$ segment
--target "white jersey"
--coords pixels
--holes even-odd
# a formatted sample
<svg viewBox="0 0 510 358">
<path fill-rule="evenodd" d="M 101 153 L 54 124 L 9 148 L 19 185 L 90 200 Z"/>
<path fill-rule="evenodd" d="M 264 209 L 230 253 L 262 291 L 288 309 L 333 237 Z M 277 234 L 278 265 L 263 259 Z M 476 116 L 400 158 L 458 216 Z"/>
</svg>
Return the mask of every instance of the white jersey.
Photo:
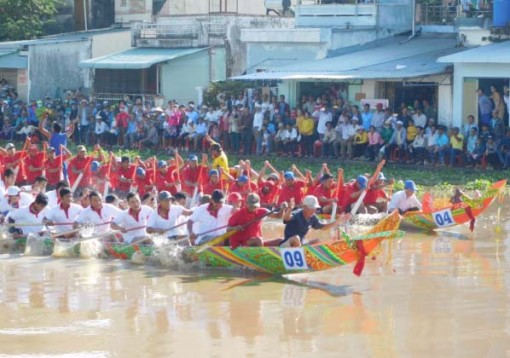
<svg viewBox="0 0 510 358">
<path fill-rule="evenodd" d="M 13 205 L 8 202 L 8 196 L 2 196 L 0 199 L 0 211 L 3 215 L 7 215 L 8 213 L 23 207 L 26 206 L 30 205 L 34 200 L 34 198 L 30 195 L 26 193 L 20 193 L 20 199 L 17 206 L 16 207 L 12 206 Z"/>
<path fill-rule="evenodd" d="M 49 209 L 45 215 L 46 219 L 58 224 L 67 223 L 67 225 L 56 225 L 54 226 L 57 233 L 61 234 L 60 233 L 72 230 L 73 229 L 73 225 L 79 215 L 83 209 L 81 206 L 73 203 L 71 203 L 69 208 L 65 209 L 63 208 L 62 204 L 53 207 Z"/>
<path fill-rule="evenodd" d="M 175 226 L 183 222 L 180 218 L 184 209 L 182 206 L 176 205 L 171 205 L 167 217 L 161 216 L 157 209 L 152 212 L 149 218 L 148 225 L 149 228 L 166 230 Z M 165 233 L 165 237 L 169 237 L 181 235 L 185 235 L 185 231 L 181 229 L 184 228 L 185 230 L 185 225 L 182 225 L 181 227 L 170 230 Z"/>
<path fill-rule="evenodd" d="M 22 207 L 9 213 L 6 220 L 12 219 L 15 223 L 22 224 L 29 224 L 25 226 L 18 227 L 22 230 L 23 234 L 37 233 L 45 231 L 46 227 L 42 223 L 47 211 L 46 207 L 40 213 L 35 213 L 32 209 L 32 204 Z"/>
<path fill-rule="evenodd" d="M 48 207 L 51 208 L 52 208 L 58 205 L 58 198 L 56 190 L 52 190 L 45 193 L 48 199 Z"/>
<path fill-rule="evenodd" d="M 125 242 L 130 243 L 136 238 L 141 238 L 147 236 L 146 229 L 148 225 L 149 219 L 153 211 L 149 206 L 142 205 L 138 213 L 133 213 L 131 209 L 122 212 L 114 218 L 114 223 L 125 229 L 130 231 L 122 234 Z"/>
<path fill-rule="evenodd" d="M 393 209 L 398 209 L 404 212 L 411 208 L 417 208 L 421 209 L 422 205 L 414 194 L 409 197 L 408 198 L 404 190 L 394 193 L 388 206 L 388 212 L 395 210 Z"/>
<path fill-rule="evenodd" d="M 80 224 L 95 224 L 93 234 L 103 234 L 111 230 L 110 224 L 113 220 L 113 219 L 123 212 L 116 207 L 110 204 L 103 204 L 101 209 L 98 211 L 95 210 L 90 206 L 82 210 L 75 221 Z"/>
<path fill-rule="evenodd" d="M 194 209 L 194 211 L 190 218 L 190 219 L 194 224 L 193 226 L 194 234 L 201 234 L 210 231 L 206 236 L 216 236 L 224 234 L 226 231 L 226 227 L 230 218 L 232 214 L 232 206 L 224 204 L 219 210 L 216 217 L 211 214 L 208 209 L 210 204 L 204 204 Z M 222 228 L 214 231 L 211 231 L 217 228 Z M 198 238 L 200 241 L 201 237 Z"/>
</svg>

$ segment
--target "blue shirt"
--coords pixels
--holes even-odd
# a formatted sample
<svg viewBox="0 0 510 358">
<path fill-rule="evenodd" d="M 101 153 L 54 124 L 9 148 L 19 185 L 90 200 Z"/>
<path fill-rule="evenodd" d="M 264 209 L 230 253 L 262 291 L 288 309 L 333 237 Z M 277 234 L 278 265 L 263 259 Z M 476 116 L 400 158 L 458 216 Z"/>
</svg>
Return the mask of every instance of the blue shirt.
<svg viewBox="0 0 510 358">
<path fill-rule="evenodd" d="M 368 132 L 372 123 L 373 113 L 371 112 L 362 112 L 361 115 L 362 121 L 362 125 L 365 130 L 366 131 Z"/>
<path fill-rule="evenodd" d="M 293 236 L 298 235 L 301 241 L 302 242 L 308 231 L 310 227 L 316 229 L 320 229 L 325 225 L 321 223 L 316 215 L 311 216 L 308 220 L 304 217 L 302 209 L 294 212 L 289 220 L 284 222 L 286 225 L 284 231 L 284 242 Z"/>
<path fill-rule="evenodd" d="M 445 146 L 449 144 L 449 140 L 448 136 L 444 133 L 440 135 L 439 134 L 436 140 L 436 145 L 440 147 Z"/>
<path fill-rule="evenodd" d="M 49 141 L 49 143 L 51 147 L 55 148 L 55 153 L 57 157 L 61 154 L 61 150 L 60 146 L 62 145 L 62 146 L 66 147 L 67 143 L 67 137 L 66 133 L 57 133 L 53 132 Z"/>
</svg>

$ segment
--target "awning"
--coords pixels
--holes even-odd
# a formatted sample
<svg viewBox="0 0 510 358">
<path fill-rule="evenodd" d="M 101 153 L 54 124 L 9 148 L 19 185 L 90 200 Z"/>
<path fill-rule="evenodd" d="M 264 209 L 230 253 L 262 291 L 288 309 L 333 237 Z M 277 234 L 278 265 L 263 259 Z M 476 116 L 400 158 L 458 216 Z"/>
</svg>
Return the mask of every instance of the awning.
<svg viewBox="0 0 510 358">
<path fill-rule="evenodd" d="M 149 68 L 153 65 L 159 63 L 167 62 L 175 59 L 202 51 L 207 50 L 207 48 L 168 49 L 162 48 L 134 48 L 128 50 L 97 58 L 81 61 L 79 65 L 83 68 L 108 69 L 144 69 Z"/>
<path fill-rule="evenodd" d="M 13 50 L 0 50 L 0 68 L 9 69 L 28 69 L 28 60 L 27 56 L 20 56 L 19 51 Z"/>
<path fill-rule="evenodd" d="M 403 44 L 396 41 L 392 43 L 384 43 L 380 46 L 358 51 L 354 51 L 341 55 L 318 60 L 309 61 L 283 66 L 275 67 L 264 72 L 258 72 L 229 78 L 235 80 L 261 81 L 280 80 L 293 80 L 310 81 L 319 80 L 343 81 L 364 79 L 387 80 L 409 79 L 441 74 L 448 72 L 449 63 L 438 63 L 437 58 L 461 51 L 461 49 L 455 47 L 455 39 L 446 38 L 437 40 L 417 38 Z"/>
<path fill-rule="evenodd" d="M 451 55 L 445 56 L 438 59 L 438 62 L 463 63 L 478 63 L 482 64 L 495 63 L 502 63 L 506 64 L 510 63 L 510 41 L 506 41 L 504 42 L 492 44 L 469 49 L 464 49 L 464 51 Z"/>
</svg>

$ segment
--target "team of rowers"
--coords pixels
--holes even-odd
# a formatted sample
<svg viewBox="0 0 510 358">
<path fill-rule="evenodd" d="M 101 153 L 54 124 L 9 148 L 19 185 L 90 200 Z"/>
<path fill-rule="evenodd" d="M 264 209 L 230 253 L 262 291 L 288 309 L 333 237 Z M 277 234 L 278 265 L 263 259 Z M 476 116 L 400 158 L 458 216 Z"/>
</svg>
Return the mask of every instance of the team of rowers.
<svg viewBox="0 0 510 358">
<path fill-rule="evenodd" d="M 158 160 L 155 156 L 144 161 L 137 157 L 133 163 L 129 157 L 116 158 L 106 154 L 97 145 L 91 155 L 87 154 L 84 146 L 78 146 L 75 157 L 64 146 L 57 157 L 55 148 L 46 148 L 41 152 L 34 143 L 18 153 L 10 143 L 2 152 L 3 179 L 0 185 L 0 210 L 12 231 L 20 235 L 53 231 L 53 237 L 70 238 L 79 234 L 80 227 L 90 227 L 92 236 L 132 243 L 141 241 L 148 242 L 151 234 L 157 234 L 173 240 L 185 241 L 192 245 L 201 245 L 211 241 L 218 245 L 251 246 L 273 245 L 296 247 L 303 245 L 309 229 L 327 229 L 341 224 L 349 218 L 346 214 L 363 213 L 380 213 L 397 209 L 401 212 L 420 209 L 421 205 L 415 195 L 416 187 L 413 181 L 406 181 L 404 190 L 395 193 L 390 197 L 394 180 L 389 180 L 381 173 L 370 183 L 367 175 L 361 175 L 350 181 L 343 183 L 343 171 L 339 168 L 337 181 L 325 163 L 314 179 L 308 169 L 304 176 L 294 164 L 288 172 L 278 172 L 267 160 L 259 173 L 252 169 L 249 161 L 242 161 L 231 169 L 219 144 L 212 142 L 211 147 L 212 164 L 204 154 L 200 164 L 197 156 L 191 155 L 185 160 L 177 153 L 167 160 Z M 282 239 L 268 241 L 262 239 L 262 220 L 268 216 L 284 219 L 285 227 Z M 339 215 L 326 223 L 318 219 L 317 213 Z M 62 180 L 67 171 L 68 180 Z"/>
</svg>

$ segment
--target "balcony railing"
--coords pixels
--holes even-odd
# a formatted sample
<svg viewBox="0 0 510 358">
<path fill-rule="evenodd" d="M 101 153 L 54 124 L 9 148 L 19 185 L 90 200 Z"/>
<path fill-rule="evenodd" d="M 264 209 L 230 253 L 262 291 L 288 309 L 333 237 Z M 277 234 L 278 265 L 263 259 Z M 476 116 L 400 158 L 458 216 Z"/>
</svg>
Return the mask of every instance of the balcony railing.
<svg viewBox="0 0 510 358">
<path fill-rule="evenodd" d="M 481 26 L 483 23 L 483 18 L 492 17 L 492 11 L 483 9 L 478 10 L 474 9 L 470 9 L 467 11 L 463 11 L 461 4 L 452 6 L 440 5 L 441 6 L 435 5 L 422 4 L 421 8 L 423 12 L 421 15 L 421 23 L 425 25 L 452 25 L 465 24 L 465 26 Z"/>
</svg>

